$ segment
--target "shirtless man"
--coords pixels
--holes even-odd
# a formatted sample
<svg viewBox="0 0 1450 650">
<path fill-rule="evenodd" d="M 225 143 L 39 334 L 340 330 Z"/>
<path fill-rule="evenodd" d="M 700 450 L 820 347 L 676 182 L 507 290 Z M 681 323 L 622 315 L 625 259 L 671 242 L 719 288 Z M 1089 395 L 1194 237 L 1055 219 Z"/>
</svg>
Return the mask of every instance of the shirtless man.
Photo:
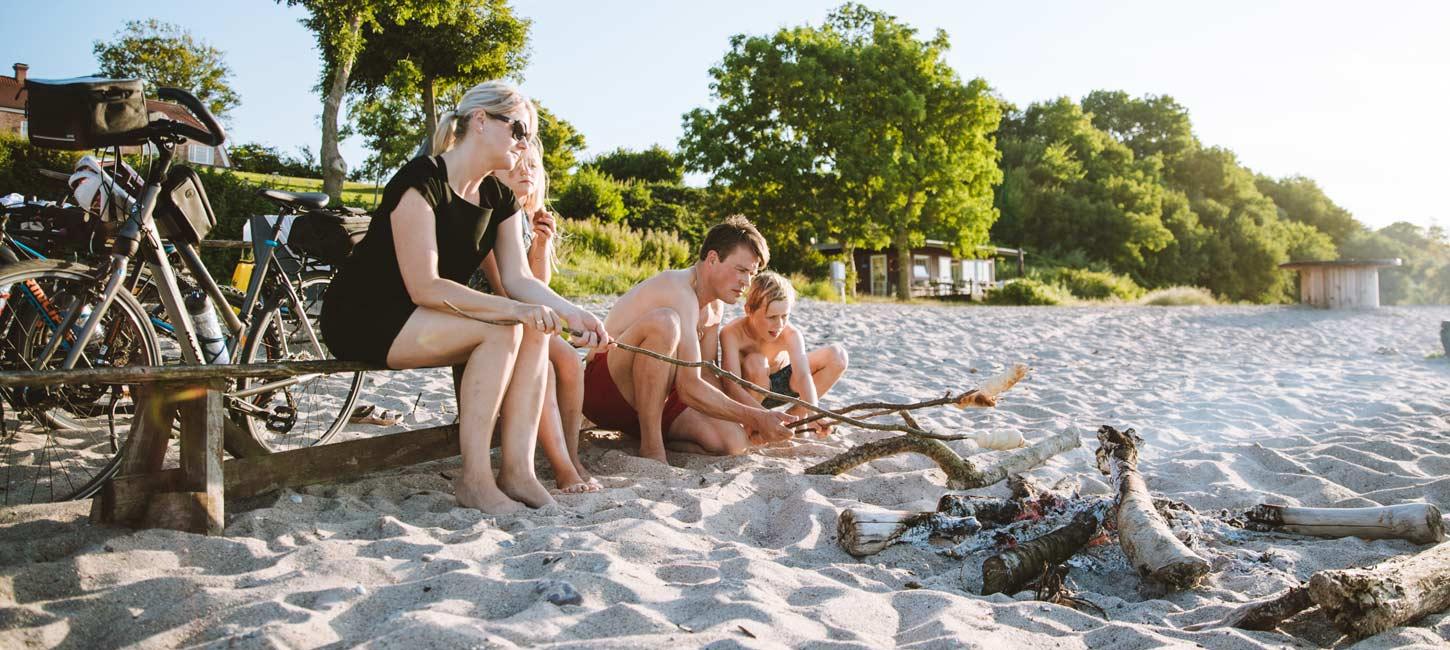
<svg viewBox="0 0 1450 650">
<path fill-rule="evenodd" d="M 791 438 L 792 432 L 783 425 L 798 417 L 732 400 L 696 368 L 680 367 L 615 347 L 591 357 L 585 369 L 584 415 L 597 426 L 640 436 L 640 457 L 666 462 L 666 446 L 679 451 L 720 455 L 741 455 L 752 442 L 759 444 Z M 770 253 L 762 236 L 744 217 L 734 216 L 713 227 L 705 237 L 697 263 L 687 269 L 664 271 L 636 285 L 613 306 L 604 324 L 617 341 L 691 362 L 700 362 L 702 348 L 714 360 L 725 303 L 736 304 L 754 275 L 767 265 Z"/>
</svg>

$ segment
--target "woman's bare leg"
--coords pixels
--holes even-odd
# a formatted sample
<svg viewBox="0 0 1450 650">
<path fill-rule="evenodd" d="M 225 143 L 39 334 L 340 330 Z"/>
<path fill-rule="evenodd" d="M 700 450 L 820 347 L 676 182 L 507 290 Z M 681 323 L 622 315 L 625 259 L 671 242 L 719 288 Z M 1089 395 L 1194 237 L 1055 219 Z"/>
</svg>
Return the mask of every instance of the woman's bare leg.
<svg viewBox="0 0 1450 650">
<path fill-rule="evenodd" d="M 543 406 L 538 433 L 539 444 L 554 470 L 556 486 L 563 492 L 570 493 L 582 491 L 583 481 L 578 475 L 570 455 L 557 401 L 553 367 L 548 370 L 549 378 L 546 382 L 546 394 Z"/>
<path fill-rule="evenodd" d="M 551 336 L 530 329 L 524 330 L 509 382 L 502 401 L 502 438 L 501 464 L 497 481 L 498 487 L 510 497 L 532 507 L 540 507 L 556 503 L 548 491 L 537 479 L 534 468 L 534 456 L 544 401 L 548 347 Z"/>
<path fill-rule="evenodd" d="M 579 454 L 579 439 L 582 420 L 582 405 L 584 396 L 583 377 L 583 365 L 578 353 L 571 345 L 557 337 L 550 345 L 550 361 L 554 376 L 553 386 L 555 390 L 556 402 L 561 420 L 561 426 L 569 457 L 580 480 L 591 488 L 598 485 L 584 466 Z"/>
<path fill-rule="evenodd" d="M 522 338 L 522 328 L 490 325 L 425 308 L 417 308 L 407 321 L 390 348 L 387 360 L 389 367 L 399 369 L 468 363 L 458 388 L 460 440 L 464 466 L 462 475 L 455 481 L 455 493 L 460 504 L 492 514 L 503 514 L 521 510 L 523 505 L 506 494 L 495 481 L 490 462 L 490 443 L 509 379 L 513 372 Z"/>
</svg>

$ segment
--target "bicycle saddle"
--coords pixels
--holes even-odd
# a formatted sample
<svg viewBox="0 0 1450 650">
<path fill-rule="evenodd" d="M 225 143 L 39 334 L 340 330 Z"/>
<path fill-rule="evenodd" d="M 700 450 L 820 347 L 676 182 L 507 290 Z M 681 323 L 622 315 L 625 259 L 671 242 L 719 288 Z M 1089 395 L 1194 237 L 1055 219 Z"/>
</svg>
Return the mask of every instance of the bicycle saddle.
<svg viewBox="0 0 1450 650">
<path fill-rule="evenodd" d="M 313 192 L 299 193 L 268 189 L 261 189 L 258 194 L 280 204 L 309 209 L 319 209 L 325 207 L 329 201 L 329 197 L 326 193 Z"/>
</svg>

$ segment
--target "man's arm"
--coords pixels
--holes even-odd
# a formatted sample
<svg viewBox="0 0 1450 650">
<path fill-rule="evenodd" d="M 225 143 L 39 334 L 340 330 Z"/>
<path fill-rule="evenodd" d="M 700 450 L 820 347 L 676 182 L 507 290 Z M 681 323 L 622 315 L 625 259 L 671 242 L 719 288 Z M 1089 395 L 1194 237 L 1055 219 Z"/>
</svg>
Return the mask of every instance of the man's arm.
<svg viewBox="0 0 1450 650">
<path fill-rule="evenodd" d="M 782 440 L 792 436 L 792 432 L 782 425 L 796 418 L 788 415 L 742 404 L 732 399 L 702 378 L 699 368 L 679 367 L 676 376 L 676 388 L 680 396 L 687 405 L 709 416 L 738 423 L 769 441 Z M 698 325 L 699 309 L 692 295 L 677 301 L 673 306 L 681 315 L 681 326 L 682 334 L 678 350 L 680 360 L 691 362 L 700 361 L 700 343 L 694 334 Z"/>
<path fill-rule="evenodd" d="M 719 365 L 721 361 L 720 349 L 721 333 L 721 322 L 717 321 L 714 325 L 705 326 L 701 338 L 701 352 L 702 360 L 712 361 Z M 705 371 L 699 376 L 717 389 L 724 391 L 726 382 L 712 372 Z M 702 314 L 711 307 L 707 307 L 701 310 Z"/>
</svg>

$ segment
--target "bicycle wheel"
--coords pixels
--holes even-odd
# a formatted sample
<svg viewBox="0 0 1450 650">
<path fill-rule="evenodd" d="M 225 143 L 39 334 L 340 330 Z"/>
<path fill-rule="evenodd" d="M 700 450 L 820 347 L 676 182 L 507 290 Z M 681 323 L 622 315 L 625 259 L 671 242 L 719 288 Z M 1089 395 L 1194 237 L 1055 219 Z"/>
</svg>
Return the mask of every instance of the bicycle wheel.
<svg viewBox="0 0 1450 650">
<path fill-rule="evenodd" d="M 0 405 L 5 406 L 5 425 L 0 436 L 0 504 L 9 505 L 77 499 L 91 497 L 116 470 L 136 412 L 135 386 L 73 385 L 0 389 Z M 35 260 L 0 266 L 0 371 L 59 369 L 83 319 L 67 331 L 60 331 L 61 320 L 71 309 L 87 315 L 98 301 L 100 282 L 93 268 L 82 263 L 51 260 Z M 107 311 L 99 329 L 86 344 L 77 368 L 159 364 L 159 347 L 141 304 L 122 291 Z M 65 336 L 51 360 L 39 359 L 55 336 Z"/>
<path fill-rule="evenodd" d="M 229 395 L 228 408 L 233 418 L 253 440 L 269 452 L 300 448 L 325 443 L 346 425 L 361 387 L 364 372 L 298 376 L 288 382 L 251 378 L 239 378 L 236 389 Z M 312 273 L 303 277 L 297 288 L 302 304 L 300 310 L 292 308 L 291 301 L 274 299 L 253 314 L 257 317 L 246 337 L 239 356 L 238 363 L 271 363 L 285 361 L 326 359 L 332 357 L 320 340 L 315 345 L 302 325 L 304 317 L 316 331 L 323 295 L 332 277 L 327 273 Z M 280 383 L 286 384 L 252 394 L 248 392 Z"/>
</svg>

